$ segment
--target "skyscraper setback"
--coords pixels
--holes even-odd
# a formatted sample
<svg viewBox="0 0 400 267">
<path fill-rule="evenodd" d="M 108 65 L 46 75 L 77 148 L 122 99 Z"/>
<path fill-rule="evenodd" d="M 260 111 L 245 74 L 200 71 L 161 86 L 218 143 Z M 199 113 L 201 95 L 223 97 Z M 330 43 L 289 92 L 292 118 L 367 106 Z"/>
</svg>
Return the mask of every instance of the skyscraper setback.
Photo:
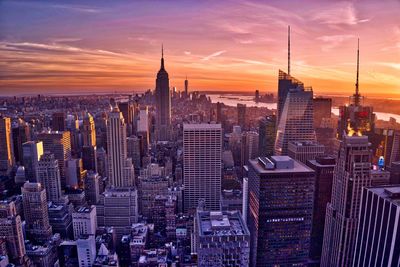
<svg viewBox="0 0 400 267">
<path fill-rule="evenodd" d="M 370 144 L 367 136 L 344 136 L 341 143 L 337 163 L 334 170 L 334 174 L 331 201 L 327 206 L 322 253 L 321 262 L 321 266 L 349 266 L 352 264 L 355 247 L 356 238 L 362 187 L 371 186 L 371 180 L 370 174 L 371 168 L 371 155 Z"/>
<path fill-rule="evenodd" d="M 157 140 L 162 141 L 168 141 L 169 137 L 171 122 L 171 99 L 169 85 L 169 77 L 167 72 L 164 66 L 163 47 L 162 49 L 161 66 L 157 74 L 156 83 L 155 93 L 156 101 L 156 124 Z"/>
</svg>

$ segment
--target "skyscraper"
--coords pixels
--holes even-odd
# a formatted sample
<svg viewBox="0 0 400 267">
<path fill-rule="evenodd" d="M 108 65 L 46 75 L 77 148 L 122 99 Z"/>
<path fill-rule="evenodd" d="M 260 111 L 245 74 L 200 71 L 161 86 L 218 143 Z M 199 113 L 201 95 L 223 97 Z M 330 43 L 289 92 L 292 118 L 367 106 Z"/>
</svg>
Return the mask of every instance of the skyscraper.
<svg viewBox="0 0 400 267">
<path fill-rule="evenodd" d="M 320 156 L 315 159 L 307 161 L 307 166 L 314 170 L 316 174 L 315 191 L 314 198 L 313 221 L 312 232 L 311 236 L 310 259 L 315 263 L 319 263 L 321 256 L 323 240 L 325 220 L 326 214 L 326 208 L 327 204 L 331 201 L 332 189 L 333 173 L 336 161 L 334 157 L 326 156 Z"/>
<path fill-rule="evenodd" d="M 40 183 L 34 183 L 26 182 L 21 190 L 22 192 L 24 213 L 26 224 L 25 228 L 27 233 L 28 238 L 32 238 L 33 240 L 41 243 L 49 240 L 52 234 L 52 228 L 49 223 L 48 207 L 47 202 L 46 191 Z"/>
<path fill-rule="evenodd" d="M 275 155 L 287 155 L 288 151 L 288 143 L 291 141 L 315 141 L 316 139 L 315 132 L 313 126 L 313 92 L 311 88 L 304 88 L 302 85 L 294 89 L 290 89 L 287 94 L 283 109 L 279 117 L 279 121 L 277 129 L 277 133 L 275 145 Z"/>
<path fill-rule="evenodd" d="M 259 140 L 259 136 L 257 132 L 253 131 L 248 131 L 243 133 L 242 132 L 241 149 L 241 166 L 247 165 L 249 159 L 254 159 L 258 157 L 259 153 L 258 149 L 259 147 L 259 143 L 258 145 Z"/>
<path fill-rule="evenodd" d="M 2 116 L 0 116 L 0 172 L 4 173 L 10 170 L 14 163 L 14 154 L 12 142 L 11 123 L 11 122 L 10 118 Z"/>
<path fill-rule="evenodd" d="M 116 105 L 109 114 L 108 122 L 107 127 L 107 137 L 109 172 L 109 182 L 111 186 L 118 187 L 130 187 L 134 185 L 134 171 L 133 169 L 132 160 L 127 158 L 127 150 L 126 129 L 126 125 L 123 116 Z"/>
<path fill-rule="evenodd" d="M 286 100 L 287 95 L 290 90 L 291 89 L 299 87 L 303 87 L 303 83 L 291 76 L 290 71 L 290 25 L 288 28 L 288 71 L 287 73 L 283 72 L 285 71 L 279 70 L 278 81 L 278 92 L 277 113 L 277 122 L 279 122 Z"/>
<path fill-rule="evenodd" d="M 131 226 L 138 221 L 138 193 L 136 189 L 132 188 L 108 188 L 100 197 L 100 202 L 96 205 L 98 225 L 101 226 L 114 227 L 118 239 L 123 235 L 128 233 Z"/>
<path fill-rule="evenodd" d="M 142 138 L 138 138 L 137 136 L 132 136 L 127 138 L 127 154 L 129 158 L 132 158 L 132 161 L 135 167 L 138 168 L 141 166 L 141 160 L 142 142 Z"/>
<path fill-rule="evenodd" d="M 220 206 L 221 184 L 221 171 L 222 129 L 220 124 L 183 124 L 183 168 L 185 192 L 184 197 L 185 207 L 185 211 L 196 208 L 198 205 L 199 200 L 204 200 L 207 208 L 213 210 L 218 210 Z"/>
<path fill-rule="evenodd" d="M 43 148 L 43 142 L 39 141 L 28 141 L 22 145 L 23 151 L 23 164 L 25 168 L 25 173 L 26 179 L 30 181 L 31 182 L 37 182 L 36 172 L 38 164 L 38 162 L 43 154 L 44 153 Z"/>
<path fill-rule="evenodd" d="M 271 116 L 266 116 L 266 117 L 259 120 L 259 126 L 258 130 L 259 138 L 259 155 L 262 156 L 266 156 L 268 157 L 273 155 L 274 153 L 274 148 L 276 136 L 276 115 L 269 115 Z"/>
<path fill-rule="evenodd" d="M 316 157 L 321 156 L 324 154 L 325 148 L 324 146 L 316 142 L 312 141 L 291 141 L 288 145 L 288 156 L 292 157 L 294 159 L 306 164 L 308 160 L 314 160 Z"/>
<path fill-rule="evenodd" d="M 67 129 L 66 120 L 66 116 L 65 112 L 56 112 L 52 114 L 52 130 L 55 131 L 64 131 Z"/>
<path fill-rule="evenodd" d="M 250 261 L 252 266 L 306 266 L 309 254 L 311 234 L 314 194 L 315 173 L 312 169 L 286 156 L 273 156 L 269 158 L 263 157 L 249 161 L 248 190 L 249 203 L 248 218 L 248 223 L 251 239 Z"/>
<path fill-rule="evenodd" d="M 44 151 L 48 151 L 54 154 L 55 157 L 58 161 L 60 172 L 61 182 L 61 186 L 64 188 L 66 184 L 65 166 L 65 162 L 71 158 L 71 135 L 69 131 L 60 132 L 56 132 L 52 131 L 53 132 L 43 132 L 37 135 L 37 139 L 43 142 Z"/>
<path fill-rule="evenodd" d="M 82 134 L 83 142 L 83 146 L 96 146 L 96 138 L 95 123 L 93 117 L 90 113 L 86 112 L 84 117 L 83 120 L 83 127 Z"/>
<path fill-rule="evenodd" d="M 371 165 L 371 155 L 370 144 L 367 136 L 344 136 L 341 142 L 337 163 L 334 170 L 333 184 L 331 202 L 327 205 L 321 262 L 321 266 L 351 266 L 355 249 L 355 244 L 359 214 L 362 187 L 371 186 L 371 179 L 370 175 Z"/>
<path fill-rule="evenodd" d="M 331 118 L 332 100 L 331 98 L 317 97 L 313 99 L 314 117 L 314 127 L 317 128 L 321 126 L 321 123 L 324 118 Z"/>
<path fill-rule="evenodd" d="M 360 206 L 360 213 L 357 231 L 357 237 L 354 260 L 352 266 L 399 266 L 400 262 L 400 185 L 388 185 L 387 186 L 371 187 L 364 187 L 362 190 Z"/>
<path fill-rule="evenodd" d="M 96 206 L 92 205 L 90 206 L 82 206 L 75 208 L 75 209 L 72 214 L 72 218 L 74 238 L 75 240 L 79 238 L 83 235 L 90 235 L 95 236 L 97 228 L 97 217 Z"/>
<path fill-rule="evenodd" d="M 101 176 L 97 175 L 99 174 L 90 170 L 87 174 L 87 176 L 84 181 L 85 195 L 87 202 L 92 205 L 96 205 L 98 202 L 100 198 L 100 182 Z"/>
<path fill-rule="evenodd" d="M 188 80 L 186 75 L 186 78 L 184 82 L 185 93 L 185 97 L 188 97 L 189 96 L 188 89 Z"/>
<path fill-rule="evenodd" d="M 338 138 L 341 139 L 346 135 L 365 135 L 370 137 L 374 133 L 375 121 L 375 115 L 371 106 L 365 106 L 361 105 L 362 97 L 359 92 L 359 46 L 358 44 L 357 55 L 357 71 L 356 75 L 355 94 L 351 97 L 352 101 L 349 105 L 341 106 L 339 110 L 338 134 Z"/>
<path fill-rule="evenodd" d="M 10 262 L 15 264 L 19 266 L 25 266 L 26 258 L 25 254 L 26 254 L 21 218 L 16 212 L 15 201 L 3 201 L 0 205 L 0 239 L 5 240 L 7 248 L 8 255 Z"/>
<path fill-rule="evenodd" d="M 237 121 L 239 126 L 240 126 L 242 130 L 245 130 L 246 128 L 246 106 L 247 105 L 238 103 L 237 106 Z"/>
<path fill-rule="evenodd" d="M 139 114 L 139 118 L 137 121 L 137 135 L 142 137 L 141 140 L 143 152 L 143 155 L 146 154 L 149 146 L 150 139 L 149 120 L 148 107 L 146 106 L 140 106 Z"/>
<path fill-rule="evenodd" d="M 82 148 L 82 157 L 83 167 L 86 171 L 87 170 L 97 171 L 97 150 L 96 146 L 85 146 L 83 147 Z"/>
<path fill-rule="evenodd" d="M 16 162 L 21 164 L 22 162 L 23 157 L 22 144 L 26 142 L 31 140 L 30 131 L 29 125 L 21 119 L 20 118 L 14 123 L 16 124 L 12 124 L 12 131 L 13 145 L 15 160 Z"/>
<path fill-rule="evenodd" d="M 37 182 L 43 185 L 46 191 L 47 200 L 55 202 L 59 201 L 61 197 L 61 187 L 59 167 L 57 159 L 55 159 L 54 154 L 49 152 L 45 152 L 41 157 L 38 163 L 37 174 Z"/>
<path fill-rule="evenodd" d="M 161 67 L 157 74 L 155 93 L 156 101 L 156 124 L 157 140 L 162 141 L 167 141 L 169 138 L 170 129 L 171 121 L 171 99 L 169 85 L 169 77 L 167 72 L 164 67 L 163 48 L 162 50 Z"/>
</svg>

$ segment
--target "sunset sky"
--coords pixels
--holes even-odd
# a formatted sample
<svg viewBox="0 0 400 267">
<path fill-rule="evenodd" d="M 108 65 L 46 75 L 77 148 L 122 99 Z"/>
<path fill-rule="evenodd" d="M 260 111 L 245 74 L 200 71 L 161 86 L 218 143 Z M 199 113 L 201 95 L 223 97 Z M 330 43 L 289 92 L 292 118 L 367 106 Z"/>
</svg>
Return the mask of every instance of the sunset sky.
<svg viewBox="0 0 400 267">
<path fill-rule="evenodd" d="M 0 5 L 0 94 L 51 93 L 132 91 L 154 89 L 156 73 L 159 69 L 161 44 L 164 44 L 165 65 L 170 77 L 170 85 L 182 89 L 187 74 L 191 90 L 262 91 L 276 92 L 278 69 L 287 70 L 287 26 L 291 24 L 292 32 L 291 48 L 292 60 L 291 74 L 312 88 L 318 94 L 349 94 L 353 92 L 355 80 L 357 38 L 360 38 L 360 89 L 362 94 L 400 94 L 400 0 L 366 1 L 158 1 L 11 1 L 1 0 Z"/>
</svg>

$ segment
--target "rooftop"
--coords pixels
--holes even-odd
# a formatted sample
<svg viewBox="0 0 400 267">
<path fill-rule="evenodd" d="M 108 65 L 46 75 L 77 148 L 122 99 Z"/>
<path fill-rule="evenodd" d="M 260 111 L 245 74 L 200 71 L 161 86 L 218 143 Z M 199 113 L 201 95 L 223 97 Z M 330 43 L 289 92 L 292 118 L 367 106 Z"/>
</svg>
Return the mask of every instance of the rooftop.
<svg viewBox="0 0 400 267">
<path fill-rule="evenodd" d="M 96 207 L 93 205 L 91 206 L 80 206 L 76 208 L 74 212 L 77 213 L 89 213 Z"/>
<path fill-rule="evenodd" d="M 198 224 L 200 236 L 230 236 L 245 235 L 249 235 L 249 231 L 242 218 L 240 212 L 236 211 L 229 212 L 227 211 L 222 212 L 218 211 L 199 211 L 197 214 L 198 220 Z"/>
<path fill-rule="evenodd" d="M 221 124 L 209 124 L 205 123 L 195 124 L 189 124 L 185 123 L 184 125 L 183 123 L 183 129 L 186 130 L 199 130 L 218 129 L 222 129 L 221 126 Z"/>
<path fill-rule="evenodd" d="M 319 147 L 323 146 L 323 145 L 315 141 L 293 141 L 289 142 L 289 146 L 291 144 L 298 146 L 321 146 Z"/>
<path fill-rule="evenodd" d="M 400 185 L 384 185 L 386 186 L 370 187 L 366 188 L 382 198 L 398 206 L 400 206 Z"/>
<path fill-rule="evenodd" d="M 267 173 L 291 173 L 295 172 L 308 173 L 313 172 L 313 170 L 305 165 L 295 160 L 288 156 L 271 156 L 270 158 L 264 157 L 260 157 L 256 159 L 249 160 L 249 165 L 253 167 L 257 173 L 269 174 Z"/>
</svg>

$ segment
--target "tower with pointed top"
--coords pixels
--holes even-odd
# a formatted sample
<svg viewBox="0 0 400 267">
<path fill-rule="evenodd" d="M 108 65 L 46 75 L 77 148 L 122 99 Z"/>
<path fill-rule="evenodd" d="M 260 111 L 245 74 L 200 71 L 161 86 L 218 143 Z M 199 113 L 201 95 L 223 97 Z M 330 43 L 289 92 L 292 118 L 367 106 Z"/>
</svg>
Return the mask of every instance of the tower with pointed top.
<svg viewBox="0 0 400 267">
<path fill-rule="evenodd" d="M 374 133 L 375 115 L 372 106 L 363 106 L 361 102 L 362 97 L 359 91 L 359 41 L 358 39 L 357 48 L 357 68 L 356 75 L 355 92 L 350 98 L 350 104 L 339 108 L 340 112 L 339 113 L 338 130 L 337 135 L 338 139 L 342 140 L 344 136 L 359 136 L 363 135 L 370 136 Z"/>
<path fill-rule="evenodd" d="M 171 123 L 171 99 L 169 85 L 169 77 L 167 72 L 164 67 L 163 46 L 162 48 L 161 67 L 157 74 L 156 83 L 155 93 L 156 101 L 156 133 L 158 141 L 165 141 L 169 140 L 170 127 Z"/>
<path fill-rule="evenodd" d="M 313 125 L 313 92 L 311 87 L 305 87 L 303 83 L 290 75 L 290 25 L 288 28 L 288 73 L 279 70 L 278 85 L 278 104 L 277 109 L 278 113 L 277 124 L 277 131 L 274 150 L 274 155 L 287 155 L 288 151 L 288 145 L 290 141 L 316 141 L 315 131 Z"/>
</svg>

